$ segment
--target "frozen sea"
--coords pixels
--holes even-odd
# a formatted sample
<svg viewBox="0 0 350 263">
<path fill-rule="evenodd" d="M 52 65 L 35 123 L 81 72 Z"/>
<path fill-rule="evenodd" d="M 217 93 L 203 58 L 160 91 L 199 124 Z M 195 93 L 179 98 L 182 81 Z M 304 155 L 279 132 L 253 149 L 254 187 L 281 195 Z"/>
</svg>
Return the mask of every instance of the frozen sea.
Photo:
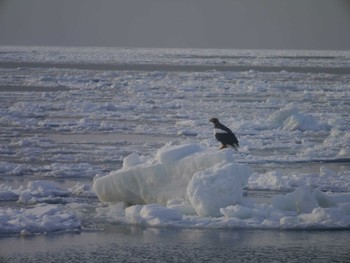
<svg viewBox="0 0 350 263">
<path fill-rule="evenodd" d="M 303 262 L 350 262 L 350 51 L 296 51 L 98 48 L 18 47 L 1 46 L 0 54 L 0 261 L 7 262 L 129 262 Z M 211 117 L 216 117 L 235 132 L 240 142 L 239 150 L 218 150 L 219 144 L 213 136 Z M 108 189 L 121 189 L 117 194 Z"/>
</svg>

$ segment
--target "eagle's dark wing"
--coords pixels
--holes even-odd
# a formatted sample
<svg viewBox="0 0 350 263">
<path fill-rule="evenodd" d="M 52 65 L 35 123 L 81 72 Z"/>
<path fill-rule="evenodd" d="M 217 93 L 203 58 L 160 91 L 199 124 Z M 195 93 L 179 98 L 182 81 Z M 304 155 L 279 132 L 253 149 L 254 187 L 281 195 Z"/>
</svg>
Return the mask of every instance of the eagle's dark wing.
<svg viewBox="0 0 350 263">
<path fill-rule="evenodd" d="M 239 147 L 239 143 L 238 140 L 233 132 L 228 128 L 220 123 L 220 124 L 215 127 L 215 136 L 218 141 L 225 145 L 230 145 L 234 147 Z"/>
</svg>

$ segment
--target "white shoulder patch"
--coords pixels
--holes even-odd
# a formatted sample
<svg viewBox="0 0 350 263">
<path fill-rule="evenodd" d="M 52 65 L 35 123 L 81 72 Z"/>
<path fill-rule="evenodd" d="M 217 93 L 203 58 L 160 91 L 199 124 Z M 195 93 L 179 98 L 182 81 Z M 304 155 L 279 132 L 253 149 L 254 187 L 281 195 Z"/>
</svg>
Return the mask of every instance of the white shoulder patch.
<svg viewBox="0 0 350 263">
<path fill-rule="evenodd" d="M 214 129 L 214 134 L 222 133 L 221 134 L 227 133 L 227 131 L 221 129 L 215 128 Z"/>
</svg>

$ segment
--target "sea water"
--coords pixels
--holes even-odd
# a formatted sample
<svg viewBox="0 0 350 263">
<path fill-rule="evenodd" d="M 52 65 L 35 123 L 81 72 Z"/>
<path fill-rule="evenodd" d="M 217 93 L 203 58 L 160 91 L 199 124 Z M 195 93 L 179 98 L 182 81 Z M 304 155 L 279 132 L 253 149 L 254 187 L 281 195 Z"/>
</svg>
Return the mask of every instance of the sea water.
<svg viewBox="0 0 350 263">
<path fill-rule="evenodd" d="M 306 260 L 310 262 L 348 262 L 350 254 L 348 245 L 350 241 L 348 231 L 287 231 L 273 230 L 267 231 L 263 230 L 183 229 L 144 228 L 137 226 L 106 225 L 104 231 L 85 231 L 79 234 L 50 234 L 24 238 L 13 236 L 0 239 L 1 262 L 133 262 L 302 262 Z"/>
<path fill-rule="evenodd" d="M 345 51 L 276 51 L 86 48 L 1 47 L 0 58 L 1 127 L 0 142 L 0 230 L 2 247 L 24 245 L 18 252 L 18 258 L 25 257 L 32 261 L 58 255 L 55 247 L 66 239 L 82 244 L 70 250 L 70 256 L 85 253 L 92 248 L 99 257 L 105 250 L 107 257 L 118 250 L 115 246 L 145 249 L 144 245 L 130 228 L 131 223 L 138 231 L 156 233 L 146 242 L 165 242 L 168 235 L 185 244 L 171 243 L 160 248 L 172 251 L 182 251 L 187 259 L 195 255 L 227 260 L 245 255 L 247 260 L 259 258 L 251 247 L 261 235 L 267 237 L 259 245 L 262 253 L 277 261 L 276 255 L 300 255 L 300 260 L 311 260 L 309 252 L 313 251 L 319 261 L 327 250 L 327 258 L 346 262 L 349 242 L 334 243 L 335 239 L 344 240 L 350 225 L 350 132 L 349 128 L 350 90 L 350 53 Z M 143 175 L 150 164 L 161 165 L 170 172 L 160 174 L 164 187 L 153 185 L 152 172 L 138 188 L 141 193 L 152 193 L 152 199 L 134 197 L 138 192 L 104 202 L 93 187 L 94 181 L 135 169 Z M 212 125 L 208 120 L 214 116 L 235 132 L 240 142 L 239 151 L 227 150 L 228 157 L 208 163 L 218 153 L 219 144 L 212 135 Z M 196 148 L 205 156 L 209 166 L 188 170 L 184 179 L 172 167 L 193 167 L 193 163 L 198 163 Z M 241 165 L 247 168 L 236 179 L 242 186 L 236 189 L 228 186 L 235 182 L 229 174 L 235 175 Z M 227 246 L 237 234 L 246 239 L 237 250 Z M 49 248 L 28 253 L 25 247 L 40 246 L 39 242 L 47 242 Z M 114 243 L 109 238 L 121 232 L 130 241 L 126 246 L 121 239 Z M 193 248 L 184 241 L 199 233 L 205 237 L 194 242 Z M 8 250 L 3 258 L 15 261 L 14 250 Z M 228 242 L 211 242 L 221 235 L 225 235 Z M 207 184 L 217 178 L 221 179 L 206 189 Z M 286 238 L 276 243 L 274 238 L 281 235 Z M 226 194 L 220 195 L 223 184 L 227 187 Z M 218 247 L 225 249 L 226 253 L 216 254 Z M 160 157 L 167 153 L 165 165 Z M 82 241 L 94 238 L 90 245 Z M 182 194 L 164 196 L 165 192 Z M 169 183 L 174 176 L 178 184 Z M 300 243 L 300 239 L 307 240 L 308 244 Z"/>
</svg>

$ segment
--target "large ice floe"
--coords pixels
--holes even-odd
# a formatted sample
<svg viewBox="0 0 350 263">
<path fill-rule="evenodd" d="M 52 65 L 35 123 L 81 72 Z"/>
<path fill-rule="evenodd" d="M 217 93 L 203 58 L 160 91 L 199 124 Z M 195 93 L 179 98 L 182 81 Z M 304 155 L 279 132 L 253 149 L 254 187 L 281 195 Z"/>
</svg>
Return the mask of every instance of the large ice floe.
<svg viewBox="0 0 350 263">
<path fill-rule="evenodd" d="M 174 200 L 182 200 L 192 207 L 196 213 L 201 216 L 220 216 L 220 208 L 240 203 L 242 199 L 243 188 L 247 183 L 252 170 L 246 165 L 234 163 L 232 152 L 231 150 L 219 151 L 206 151 L 198 144 L 187 144 L 178 146 L 165 147 L 159 150 L 153 158 L 142 158 L 135 154 L 127 156 L 124 160 L 122 169 L 113 172 L 108 176 L 97 178 L 94 183 L 94 189 L 101 201 L 108 202 L 124 202 L 131 205 L 157 203 L 161 204 L 174 203 Z"/>
<path fill-rule="evenodd" d="M 230 149 L 218 150 L 197 144 L 185 144 L 173 146 L 167 145 L 160 149 L 152 156 L 140 156 L 134 153 L 124 158 L 123 167 L 119 170 L 112 172 L 106 176 L 95 178 L 93 188 L 101 201 L 109 203 L 109 209 L 113 210 L 117 220 L 121 222 L 161 226 L 204 227 L 300 228 L 350 228 L 350 195 L 346 193 L 341 195 L 333 196 L 310 186 L 301 186 L 284 195 L 277 195 L 273 197 L 271 203 L 262 204 L 244 194 L 250 176 L 252 172 L 248 165 L 235 162 L 235 151 Z"/>
</svg>

